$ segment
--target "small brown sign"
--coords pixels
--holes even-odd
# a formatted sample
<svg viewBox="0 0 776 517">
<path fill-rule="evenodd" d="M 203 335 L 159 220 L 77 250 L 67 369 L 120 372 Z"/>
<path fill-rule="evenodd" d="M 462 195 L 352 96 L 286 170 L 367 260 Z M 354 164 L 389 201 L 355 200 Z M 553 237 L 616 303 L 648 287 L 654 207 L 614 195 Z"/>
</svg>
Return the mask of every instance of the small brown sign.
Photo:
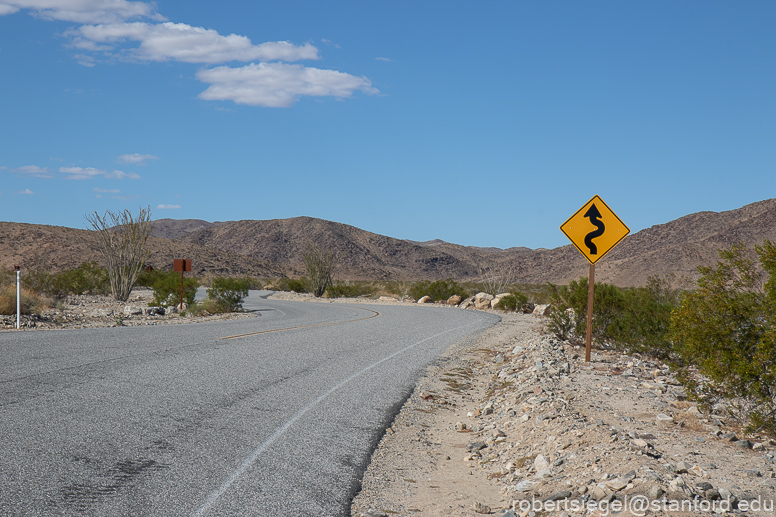
<svg viewBox="0 0 776 517">
<path fill-rule="evenodd" d="M 192 267 L 192 263 L 190 259 L 174 259 L 173 271 L 178 272 L 190 272 Z"/>
</svg>

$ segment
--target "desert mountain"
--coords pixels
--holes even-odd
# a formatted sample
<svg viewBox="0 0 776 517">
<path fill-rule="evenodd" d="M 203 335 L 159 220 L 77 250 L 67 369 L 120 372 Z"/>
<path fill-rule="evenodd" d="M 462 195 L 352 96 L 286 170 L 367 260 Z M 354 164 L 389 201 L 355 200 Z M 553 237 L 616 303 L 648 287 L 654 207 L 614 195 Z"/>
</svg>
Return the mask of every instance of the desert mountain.
<svg viewBox="0 0 776 517">
<path fill-rule="evenodd" d="M 508 268 L 516 268 L 518 281 L 529 283 L 563 283 L 587 275 L 588 263 L 572 245 L 551 249 L 511 248 L 507 249 L 470 247 L 440 241 L 414 242 L 379 235 L 344 224 L 306 217 L 289 219 L 236 221 L 215 223 L 198 220 L 158 220 L 149 243 L 152 252 L 148 263 L 159 269 L 169 268 L 173 258 L 192 258 L 196 275 L 204 273 L 274 277 L 283 275 L 300 276 L 305 273 L 301 254 L 309 243 L 337 251 L 342 257 L 337 279 L 374 279 L 413 280 L 450 278 L 470 280 Z M 765 238 L 776 241 L 776 199 L 770 199 L 725 212 L 700 212 L 642 230 L 626 238 L 596 266 L 596 279 L 622 286 L 643 285 L 649 276 L 673 273 L 678 278 L 696 279 L 696 266 L 714 264 L 718 258 L 717 250 L 736 242 L 759 244 Z M 51 226 L 0 222 L 0 267 L 9 268 L 18 263 L 29 269 L 37 264 L 53 270 L 74 267 L 87 260 L 100 260 L 91 231 Z"/>
<path fill-rule="evenodd" d="M 96 247 L 96 239 L 93 231 L 54 226 L 4 222 L 0 222 L 0 268 L 9 269 L 18 264 L 27 270 L 57 271 L 77 267 L 84 262 L 92 260 L 102 263 L 102 258 Z M 274 269 L 256 259 L 226 251 L 206 248 L 181 241 L 160 238 L 151 236 L 147 244 L 151 252 L 147 263 L 156 269 L 171 269 L 173 258 L 192 258 L 193 274 L 199 275 L 208 272 L 218 275 L 245 274 L 266 277 L 282 276 L 282 272 Z"/>
</svg>

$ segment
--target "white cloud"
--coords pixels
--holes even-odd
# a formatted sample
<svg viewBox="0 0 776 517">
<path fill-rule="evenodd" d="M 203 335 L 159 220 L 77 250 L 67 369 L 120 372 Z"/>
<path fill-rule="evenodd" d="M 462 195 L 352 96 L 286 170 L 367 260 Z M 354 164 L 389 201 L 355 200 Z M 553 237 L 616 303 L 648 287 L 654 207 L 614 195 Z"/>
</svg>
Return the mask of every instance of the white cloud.
<svg viewBox="0 0 776 517">
<path fill-rule="evenodd" d="M 72 180 L 86 180 L 101 176 L 110 179 L 123 179 L 127 178 L 132 179 L 140 179 L 141 177 L 135 173 L 127 173 L 117 170 L 110 172 L 90 167 L 86 168 L 76 167 L 61 167 L 58 171 L 70 175 L 65 179 Z"/>
<path fill-rule="evenodd" d="M 54 176 L 49 172 L 47 167 L 40 167 L 32 165 L 27 166 L 23 166 L 12 170 L 14 172 L 20 173 L 29 176 L 41 178 L 51 178 Z"/>
<path fill-rule="evenodd" d="M 17 194 L 26 195 L 31 195 L 35 193 L 29 189 L 26 189 L 22 191 L 18 191 Z"/>
<path fill-rule="evenodd" d="M 118 156 L 117 160 L 121 163 L 130 164 L 134 164 L 139 166 L 143 166 L 147 165 L 147 160 L 156 160 L 159 158 L 157 156 L 146 154 L 132 153 L 134 154 L 125 154 Z"/>
<path fill-rule="evenodd" d="M 114 23 L 137 18 L 148 18 L 161 21 L 165 18 L 156 14 L 154 5 L 150 3 L 124 0 L 0 0 L 0 15 L 12 14 L 22 9 L 29 9 L 35 15 L 45 19 L 67 21 L 79 23 Z"/>
<path fill-rule="evenodd" d="M 76 54 L 74 57 L 80 65 L 88 67 L 95 67 L 95 59 L 93 56 L 89 56 L 84 54 Z"/>
<path fill-rule="evenodd" d="M 389 58 L 383 57 L 376 57 L 375 59 L 379 61 L 386 62 L 390 62 L 393 61 Z"/>
<path fill-rule="evenodd" d="M 343 98 L 351 96 L 354 91 L 359 90 L 372 94 L 378 92 L 368 79 L 333 70 L 327 70 L 282 63 L 259 63 L 237 68 L 225 66 L 200 71 L 196 74 L 198 79 L 212 85 L 198 96 L 204 100 L 230 100 L 240 104 L 270 107 L 291 107 L 300 96 L 331 96 Z"/>
<path fill-rule="evenodd" d="M 181 205 L 164 204 L 160 204 L 155 207 L 157 209 L 178 209 L 182 208 Z"/>
<path fill-rule="evenodd" d="M 94 188 L 93 191 L 99 193 L 119 193 L 122 192 L 118 189 L 108 189 Z"/>
<path fill-rule="evenodd" d="M 67 35 L 73 38 L 73 46 L 85 50 L 104 50 L 111 49 L 104 44 L 114 44 L 128 40 L 140 42 L 138 47 L 129 51 L 130 55 L 140 60 L 161 61 L 173 60 L 182 62 L 215 64 L 231 61 L 293 61 L 319 58 L 317 48 L 310 44 L 306 44 L 299 46 L 287 41 L 268 42 L 254 45 L 248 37 L 232 34 L 225 36 L 221 35 L 215 30 L 178 23 L 151 24 L 143 22 L 88 25 L 66 31 Z"/>
</svg>

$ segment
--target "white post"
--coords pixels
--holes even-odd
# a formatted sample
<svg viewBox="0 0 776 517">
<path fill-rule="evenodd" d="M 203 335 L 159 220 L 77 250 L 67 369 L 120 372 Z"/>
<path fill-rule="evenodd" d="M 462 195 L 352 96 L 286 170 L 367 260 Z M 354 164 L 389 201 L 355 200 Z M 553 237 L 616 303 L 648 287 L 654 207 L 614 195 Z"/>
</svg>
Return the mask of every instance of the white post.
<svg viewBox="0 0 776 517">
<path fill-rule="evenodd" d="M 16 328 L 20 330 L 20 309 L 21 305 L 20 300 L 20 271 L 18 268 L 16 272 L 17 278 L 17 315 Z"/>
</svg>

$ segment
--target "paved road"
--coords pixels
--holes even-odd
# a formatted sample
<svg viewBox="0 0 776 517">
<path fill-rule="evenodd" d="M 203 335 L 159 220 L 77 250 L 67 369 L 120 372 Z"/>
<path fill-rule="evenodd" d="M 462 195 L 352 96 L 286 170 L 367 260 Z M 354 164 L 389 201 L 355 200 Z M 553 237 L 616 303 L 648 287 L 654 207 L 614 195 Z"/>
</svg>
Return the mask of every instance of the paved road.
<svg viewBox="0 0 776 517">
<path fill-rule="evenodd" d="M 245 305 L 261 315 L 253 319 L 201 324 L 53 331 L 0 333 L 0 515 L 188 516 L 225 515 L 291 516 L 348 515 L 350 501 L 373 448 L 425 366 L 452 344 L 475 336 L 499 318 L 479 312 L 443 308 L 284 302 L 264 300 L 252 293 Z"/>
</svg>

